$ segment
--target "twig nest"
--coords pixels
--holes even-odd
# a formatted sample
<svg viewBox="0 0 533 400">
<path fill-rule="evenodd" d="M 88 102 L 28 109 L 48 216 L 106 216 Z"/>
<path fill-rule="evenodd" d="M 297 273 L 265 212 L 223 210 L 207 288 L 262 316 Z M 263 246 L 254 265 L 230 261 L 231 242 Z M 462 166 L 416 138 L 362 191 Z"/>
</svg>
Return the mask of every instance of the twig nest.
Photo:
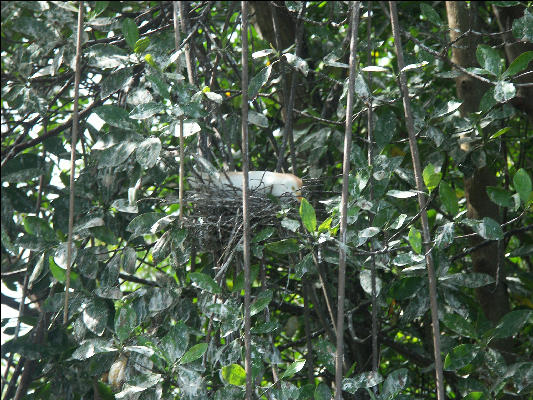
<svg viewBox="0 0 533 400">
<path fill-rule="evenodd" d="M 210 172 L 200 172 L 188 179 L 191 189 L 187 192 L 185 200 L 191 204 L 191 212 L 188 216 L 194 219 L 193 227 L 198 241 L 209 248 L 225 248 L 229 240 L 236 235 L 239 236 L 242 231 L 242 196 L 243 176 L 242 172 L 225 172 L 210 170 Z M 250 193 L 249 203 L 250 219 L 252 227 L 278 226 L 280 223 L 278 217 L 279 212 L 292 202 L 295 207 L 289 207 L 297 212 L 297 202 L 301 199 L 302 180 L 294 175 L 267 171 L 250 171 L 248 178 Z M 273 198 L 281 199 L 277 201 Z"/>
</svg>

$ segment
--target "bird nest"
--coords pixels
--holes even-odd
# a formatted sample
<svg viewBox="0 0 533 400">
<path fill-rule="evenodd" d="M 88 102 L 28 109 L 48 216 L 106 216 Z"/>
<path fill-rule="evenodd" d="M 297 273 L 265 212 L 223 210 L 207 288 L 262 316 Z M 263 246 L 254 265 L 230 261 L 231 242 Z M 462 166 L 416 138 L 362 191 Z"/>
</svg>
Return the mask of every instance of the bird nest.
<svg viewBox="0 0 533 400">
<path fill-rule="evenodd" d="M 208 184 L 201 187 L 191 188 L 186 194 L 184 200 L 188 205 L 189 212 L 187 218 L 190 222 L 189 227 L 193 229 L 197 235 L 197 239 L 202 247 L 212 249 L 223 249 L 232 244 L 237 245 L 242 237 L 243 225 L 243 203 L 241 191 L 227 186 L 223 187 Z M 298 201 L 289 193 L 278 198 L 264 193 L 259 190 L 250 190 L 248 206 L 251 231 L 256 232 L 268 226 L 281 229 L 280 216 L 286 216 L 293 218 L 298 218 Z"/>
</svg>

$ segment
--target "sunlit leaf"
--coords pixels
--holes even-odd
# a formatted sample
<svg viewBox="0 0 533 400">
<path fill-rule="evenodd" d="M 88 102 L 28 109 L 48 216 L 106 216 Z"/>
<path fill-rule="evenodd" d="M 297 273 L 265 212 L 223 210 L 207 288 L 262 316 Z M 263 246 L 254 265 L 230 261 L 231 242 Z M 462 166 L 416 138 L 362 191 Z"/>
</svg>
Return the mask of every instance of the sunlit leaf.
<svg viewBox="0 0 533 400">
<path fill-rule="evenodd" d="M 474 360 L 480 351 L 480 347 L 476 345 L 468 344 L 462 344 L 452 349 L 452 351 L 447 354 L 445 358 L 444 365 L 444 370 L 452 371 L 460 369 L 464 367 Z"/>
<path fill-rule="evenodd" d="M 528 173 L 521 167 L 515 174 L 513 178 L 513 184 L 516 191 L 520 196 L 520 198 L 524 204 L 528 203 L 532 190 L 532 182 L 530 177 Z"/>
<path fill-rule="evenodd" d="M 494 332 L 493 337 L 498 338 L 505 338 L 510 337 L 516 335 L 526 322 L 529 320 L 533 313 L 533 311 L 524 309 L 525 310 L 518 310 L 512 311 L 507 314 L 502 318 L 500 322 L 496 327 Z"/>
<path fill-rule="evenodd" d="M 130 18 L 125 18 L 122 23 L 122 31 L 127 44 L 133 50 L 135 49 L 135 45 L 139 38 L 139 33 L 138 28 L 134 20 Z"/>
<path fill-rule="evenodd" d="M 196 360 L 203 356 L 203 354 L 207 351 L 208 345 L 208 344 L 204 342 L 205 343 L 200 343 L 195 345 L 188 350 L 181 358 L 180 360 L 180 364 L 185 364 Z"/>
<path fill-rule="evenodd" d="M 312 205 L 304 198 L 302 198 L 300 205 L 299 211 L 302 222 L 306 229 L 310 232 L 315 232 L 317 223 L 316 218 L 316 214 L 314 209 Z"/>
<path fill-rule="evenodd" d="M 409 231 L 408 238 L 411 246 L 415 252 L 415 253 L 420 254 L 422 251 L 422 236 L 419 230 L 417 229 L 412 225 Z"/>
<path fill-rule="evenodd" d="M 238 364 L 232 364 L 221 369 L 221 375 L 224 381 L 232 385 L 239 386 L 244 386 L 246 383 L 246 373 L 243 367 Z"/>
<path fill-rule="evenodd" d="M 257 314 L 266 308 L 271 301 L 272 299 L 273 294 L 272 290 L 268 289 L 263 291 L 257 296 L 257 297 L 250 307 L 250 315 L 253 316 Z"/>
<path fill-rule="evenodd" d="M 272 70 L 272 66 L 267 66 L 261 70 L 258 74 L 251 79 L 248 86 L 248 100 L 251 101 L 255 99 L 261 88 L 268 80 L 270 76 Z"/>
<path fill-rule="evenodd" d="M 219 285 L 209 275 L 199 272 L 193 272 L 188 275 L 193 283 L 194 282 L 199 288 L 203 289 L 212 293 L 221 293 L 222 291 Z"/>
<path fill-rule="evenodd" d="M 290 378 L 291 377 L 300 371 L 304 366 L 306 362 L 305 360 L 299 360 L 294 362 L 290 365 L 288 367 L 282 375 L 281 378 L 282 379 Z"/>
</svg>

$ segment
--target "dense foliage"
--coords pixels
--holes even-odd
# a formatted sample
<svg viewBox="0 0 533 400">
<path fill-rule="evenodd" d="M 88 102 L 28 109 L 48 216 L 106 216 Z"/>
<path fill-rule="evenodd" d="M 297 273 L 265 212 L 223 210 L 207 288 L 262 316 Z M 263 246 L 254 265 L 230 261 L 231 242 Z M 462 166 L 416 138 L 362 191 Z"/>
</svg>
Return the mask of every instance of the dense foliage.
<svg viewBox="0 0 533 400">
<path fill-rule="evenodd" d="M 84 2 L 79 138 L 75 174 L 74 243 L 67 325 L 62 325 L 67 265 L 70 161 L 78 2 L 2 2 L 2 195 L 2 305 L 19 311 L 19 318 L 1 319 L 6 341 L 2 345 L 2 398 L 35 399 L 241 399 L 245 395 L 241 197 L 214 206 L 186 183 L 183 221 L 178 218 L 179 122 L 184 121 L 186 177 L 210 165 L 219 170 L 240 170 L 241 82 L 240 2 L 182 2 L 180 38 L 176 45 L 173 2 Z M 525 398 L 533 392 L 533 228 L 531 171 L 533 166 L 533 96 L 528 97 L 532 79 L 533 11 L 520 2 L 470 2 L 470 15 L 477 25 L 469 34 L 477 39 L 469 51 L 478 62 L 458 70 L 452 61 L 452 45 L 445 2 L 399 2 L 408 83 L 428 199 L 428 212 L 438 283 L 438 305 L 447 397 L 455 399 Z M 349 47 L 349 2 L 250 2 L 250 169 L 275 171 L 278 165 L 304 179 L 303 200 L 281 201 L 271 196 L 252 209 L 252 369 L 257 399 L 329 399 L 334 392 L 339 210 Z M 416 193 L 387 4 L 363 2 L 358 35 L 356 93 L 348 213 L 344 398 L 425 399 L 435 397 L 435 378 L 427 277 Z M 372 271 L 374 265 L 380 368 L 372 372 Z M 466 72 L 484 87 L 481 101 L 472 108 L 458 86 Z M 373 105 L 373 141 L 368 140 L 368 106 Z M 506 45 L 523 44 L 517 57 L 510 57 Z M 294 128 L 285 137 L 290 105 Z M 186 50 L 194 68 L 186 71 Z"/>
</svg>

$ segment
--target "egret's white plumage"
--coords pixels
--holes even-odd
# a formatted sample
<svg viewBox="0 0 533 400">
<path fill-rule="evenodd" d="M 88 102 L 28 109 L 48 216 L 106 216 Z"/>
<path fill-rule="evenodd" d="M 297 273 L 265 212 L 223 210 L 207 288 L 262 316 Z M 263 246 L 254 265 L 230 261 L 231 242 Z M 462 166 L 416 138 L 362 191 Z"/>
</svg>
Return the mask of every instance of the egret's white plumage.
<svg viewBox="0 0 533 400">
<path fill-rule="evenodd" d="M 249 171 L 248 176 L 248 183 L 249 187 L 252 192 L 258 192 L 264 194 L 270 194 L 277 197 L 281 197 L 285 195 L 293 195 L 300 201 L 302 184 L 302 180 L 294 175 L 289 173 L 279 173 L 267 171 Z M 243 182 L 243 172 L 216 172 L 211 174 L 200 174 L 204 185 L 214 185 L 220 188 L 232 190 L 233 189 L 242 190 Z M 199 183 L 195 180 L 191 180 L 191 185 L 196 188 L 199 188 Z"/>
</svg>

